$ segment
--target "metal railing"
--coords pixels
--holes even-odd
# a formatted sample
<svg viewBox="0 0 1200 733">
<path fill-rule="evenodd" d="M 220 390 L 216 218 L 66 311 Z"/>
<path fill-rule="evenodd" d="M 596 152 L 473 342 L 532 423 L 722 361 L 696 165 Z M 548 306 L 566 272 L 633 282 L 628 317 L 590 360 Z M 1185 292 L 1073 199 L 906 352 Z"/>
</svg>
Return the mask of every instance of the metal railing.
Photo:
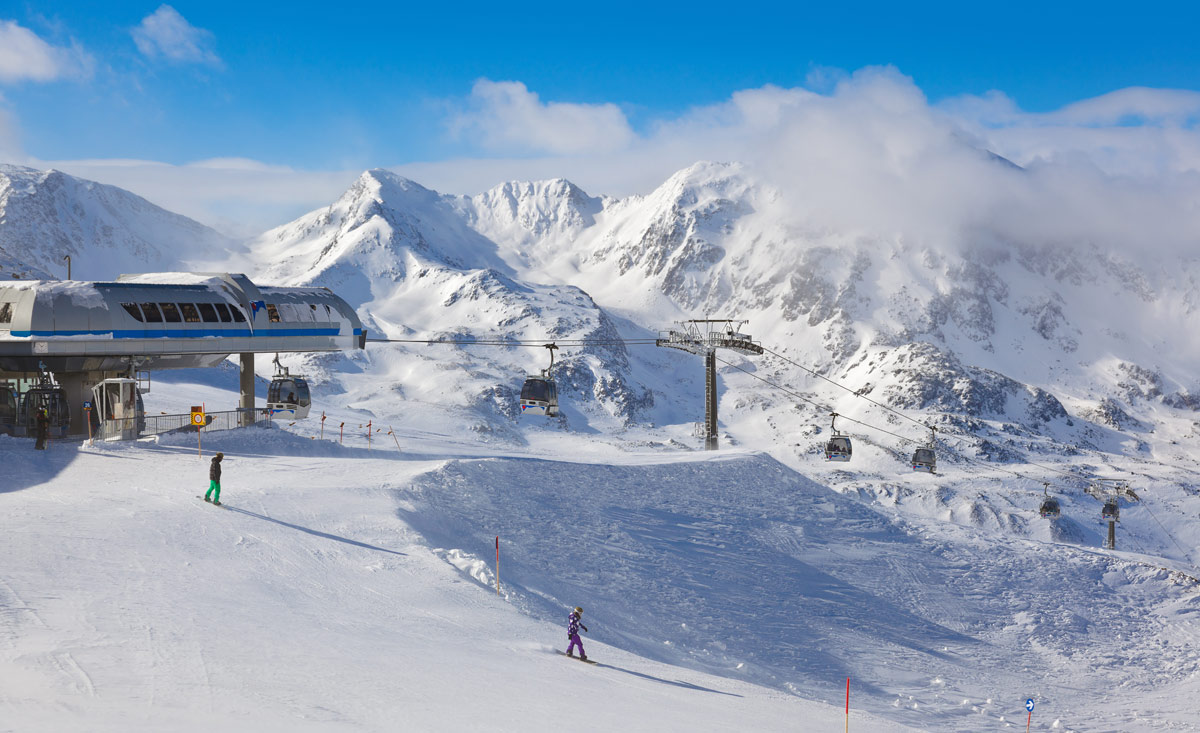
<svg viewBox="0 0 1200 733">
<path fill-rule="evenodd" d="M 271 416 L 266 408 L 240 408 L 232 411 L 209 412 L 205 414 L 206 423 L 202 426 L 192 425 L 190 414 L 152 415 L 103 421 L 94 437 L 99 440 L 131 440 L 141 437 L 174 433 L 212 432 L 250 426 L 260 422 L 269 421 Z"/>
</svg>

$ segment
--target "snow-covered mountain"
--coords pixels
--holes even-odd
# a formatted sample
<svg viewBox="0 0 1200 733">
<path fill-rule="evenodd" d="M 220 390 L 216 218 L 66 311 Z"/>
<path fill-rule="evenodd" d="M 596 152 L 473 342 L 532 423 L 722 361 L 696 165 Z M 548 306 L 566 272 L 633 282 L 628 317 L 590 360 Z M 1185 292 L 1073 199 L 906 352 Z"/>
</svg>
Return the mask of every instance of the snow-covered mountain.
<svg viewBox="0 0 1200 733">
<path fill-rule="evenodd" d="M 473 197 L 440 195 L 384 170 L 367 171 L 337 202 L 249 242 L 249 265 L 265 281 L 328 285 L 353 301 L 378 334 L 398 338 L 431 338 L 447 334 L 508 338 L 593 338 L 622 321 L 641 337 L 684 317 L 733 316 L 750 320 L 747 329 L 768 347 L 884 403 L 952 428 L 981 418 L 1032 432 L 1073 419 L 1123 415 L 1122 426 L 1188 418 L 1200 387 L 1194 377 L 1200 352 L 1174 340 L 1180 328 L 1197 325 L 1195 261 L 1139 261 L 1094 246 L 1006 242 L 978 232 L 954 248 L 939 250 L 911 241 L 814 230 L 790 214 L 787 198 L 737 164 L 700 163 L 677 173 L 651 194 L 620 199 L 590 197 L 568 181 L 510 182 Z M 870 404 L 823 384 L 816 384 L 818 403 L 866 420 L 889 419 Z M 806 385 L 805 372 L 771 356 L 756 362 L 786 383 Z M 596 354 L 617 369 L 627 357 L 623 349 Z M 770 410 L 793 412 L 792 400 L 776 392 Z M 1073 443 L 1085 438 L 1061 425 L 1061 440 Z M 635 391 L 671 391 L 653 379 Z M 780 414 L 780 430 L 795 431 L 802 427 Z M 766 393 L 771 389 L 743 378 L 739 386 Z M 606 365 L 597 365 L 592 377 L 602 380 Z M 488 359 L 463 353 L 455 361 Z M 685 399 L 663 393 L 660 403 Z"/>
<path fill-rule="evenodd" d="M 45 171 L 0 163 L 0 278 L 53 279 L 66 278 L 66 256 L 70 256 L 74 279 L 108 280 L 124 272 L 165 271 L 184 269 L 184 263 L 219 255 L 232 243 L 226 237 L 200 223 L 161 208 L 123 189 L 74 177 L 55 170 Z"/>
<path fill-rule="evenodd" d="M 559 383 L 561 397 L 571 405 L 559 423 L 582 429 L 591 417 L 621 425 L 647 418 L 646 410 L 654 405 L 653 393 L 637 375 L 653 366 L 633 366 L 616 321 L 585 292 L 571 284 L 524 281 L 506 261 L 500 245 L 471 226 L 479 222 L 469 200 L 443 196 L 385 170 L 366 171 L 337 202 L 249 241 L 244 250 L 257 280 L 330 287 L 360 309 L 372 337 L 405 340 L 561 341 L 587 339 L 596 343 L 582 346 L 555 363 L 553 375 Z M 423 403 L 471 410 L 474 429 L 520 439 L 511 429 L 518 416 L 517 401 L 523 375 L 549 367 L 548 353 L 536 343 L 525 349 L 514 345 L 481 349 L 456 346 L 383 346 L 373 350 L 363 378 L 342 379 L 355 402 L 370 402 L 376 414 L 393 415 L 410 407 L 398 401 L 378 401 L 381 378 L 391 386 L 385 392 Z M 551 211 L 523 203 L 507 211 L 510 227 L 548 234 L 577 226 L 577 188 L 551 185 L 514 188 L 521 193 L 562 204 Z M 497 208 L 514 203 L 503 187 L 493 194 Z M 311 366 L 328 374 L 324 358 Z M 500 214 L 488 221 L 500 227 Z"/>
<path fill-rule="evenodd" d="M 1195 722 L 1179 702 L 1196 689 L 1186 647 L 1194 638 L 1197 463 L 1200 352 L 1186 335 L 1196 324 L 1196 261 L 1073 239 L 1016 241 L 983 227 L 965 230 L 954 245 L 819 226 L 796 211 L 796 200 L 741 164 L 696 163 L 643 197 L 594 198 L 565 180 L 506 183 L 474 197 L 443 195 L 383 170 L 366 171 L 336 202 L 246 242 L 226 263 L 264 283 L 326 285 L 357 307 L 375 342 L 362 354 L 304 359 L 317 384 L 316 405 L 359 442 L 317 448 L 318 427 L 298 423 L 284 441 L 223 436 L 225 450 L 274 455 L 254 472 L 256 518 L 308 564 L 325 562 L 302 543 L 370 528 L 369 541 L 342 544 L 377 553 L 396 513 L 417 542 L 486 586 L 489 542 L 499 532 L 511 541 L 512 604 L 546 625 L 569 599 L 587 596 L 604 606 L 615 645 L 653 659 L 781 687 L 801 697 L 835 699 L 844 675 L 863 680 L 872 713 L 924 729 L 990 730 L 1035 695 L 1085 730 L 1109 723 L 1147 694 L 1151 700 L 1115 728 L 1154 730 L 1153 714 L 1169 711 L 1169 725 Z M 703 377 L 696 357 L 639 343 L 679 318 L 738 317 L 770 351 L 760 358 L 721 354 L 720 411 L 724 454 L 691 456 L 690 422 L 702 416 Z M 546 366 L 545 341 L 562 342 L 554 372 L 566 410 L 561 420 L 519 417 L 514 406 L 523 375 Z M 1122 506 L 1118 553 L 1100 549 L 1099 505 L 1071 475 L 1130 478 L 1143 500 Z M 853 462 L 827 465 L 818 455 L 835 409 L 856 443 Z M 335 491 L 370 492 L 376 518 L 331 534 L 305 526 L 339 527 L 344 508 Z M 913 474 L 907 464 L 914 442 L 928 439 L 926 424 L 939 429 L 939 475 Z M 361 419 L 396 432 L 401 461 L 363 452 Z M 258 542 L 233 522 L 195 544 L 202 555 Z M 21 480 L 66 492 L 74 477 L 30 460 Z M 221 400 L 219 387 L 174 384 L 167 397 L 182 405 Z M 75 209 L 68 190 L 28 230 L 50 232 Z M 1037 515 L 1043 480 L 1052 482 L 1064 515 L 1053 523 Z M 136 456 L 165 472 L 186 448 L 165 442 L 166 452 Z M 287 499 L 298 465 L 318 480 L 303 499 Z M 21 596 L 65 565 L 22 571 Z M 352 642 L 369 646 L 387 633 L 350 630 Z M 15 263 L 31 273 L 54 265 L 32 255 Z M 115 203 L 114 228 L 139 220 Z M 306 597 L 321 618 L 338 601 Z M 292 521 L 273 520 L 267 506 L 287 506 Z M 349 570 L 314 568 L 338 584 Z M 116 230 L 95 251 L 129 239 Z M 298 698 L 312 684 L 300 678 L 290 687 Z M 173 498 L 154 509 L 174 518 Z M 401 644 L 430 657 L 430 644 Z M 172 589 L 151 603 L 174 604 Z"/>
</svg>

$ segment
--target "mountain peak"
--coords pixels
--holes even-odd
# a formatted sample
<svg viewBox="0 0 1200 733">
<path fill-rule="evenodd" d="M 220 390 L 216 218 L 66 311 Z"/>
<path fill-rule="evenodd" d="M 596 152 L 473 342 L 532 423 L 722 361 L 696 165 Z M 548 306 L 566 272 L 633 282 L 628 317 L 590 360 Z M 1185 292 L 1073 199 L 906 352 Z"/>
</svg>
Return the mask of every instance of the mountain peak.
<svg viewBox="0 0 1200 733">
<path fill-rule="evenodd" d="M 229 246 L 229 239 L 189 218 L 165 210 L 136 195 L 117 187 L 75 177 L 57 170 L 40 170 L 19 165 L 0 164 L 0 272 L 49 280 L 65 274 L 64 258 L 70 256 L 77 277 L 107 279 L 125 270 L 185 269 L 185 261 L 202 259 Z"/>
</svg>

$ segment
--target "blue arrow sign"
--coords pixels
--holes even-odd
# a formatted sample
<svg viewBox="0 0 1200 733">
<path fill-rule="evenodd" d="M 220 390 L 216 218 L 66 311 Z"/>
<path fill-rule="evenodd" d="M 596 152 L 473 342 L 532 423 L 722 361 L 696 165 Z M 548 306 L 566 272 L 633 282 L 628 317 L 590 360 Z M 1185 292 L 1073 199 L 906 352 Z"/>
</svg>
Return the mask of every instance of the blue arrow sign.
<svg viewBox="0 0 1200 733">
<path fill-rule="evenodd" d="M 1030 712 L 1034 711 L 1035 704 L 1033 699 L 1027 699 L 1025 705 L 1026 709 Z"/>
</svg>

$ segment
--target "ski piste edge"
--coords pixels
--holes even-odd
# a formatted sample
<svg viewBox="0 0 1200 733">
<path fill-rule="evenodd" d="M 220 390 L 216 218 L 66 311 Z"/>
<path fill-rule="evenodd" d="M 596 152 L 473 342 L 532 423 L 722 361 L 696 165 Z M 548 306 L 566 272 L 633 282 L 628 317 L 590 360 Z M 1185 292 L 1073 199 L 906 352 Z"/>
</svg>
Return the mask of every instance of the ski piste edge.
<svg viewBox="0 0 1200 733">
<path fill-rule="evenodd" d="M 210 501 L 206 501 L 203 496 L 197 495 L 196 498 L 218 507 L 223 509 L 227 509 L 227 506 L 223 503 L 218 504 L 214 504 Z"/>
<path fill-rule="evenodd" d="M 584 659 L 570 655 L 565 652 L 560 651 L 559 654 L 565 657 L 571 658 L 584 663 L 593 665 L 598 664 L 598 662 L 589 658 L 590 659 Z"/>
</svg>

